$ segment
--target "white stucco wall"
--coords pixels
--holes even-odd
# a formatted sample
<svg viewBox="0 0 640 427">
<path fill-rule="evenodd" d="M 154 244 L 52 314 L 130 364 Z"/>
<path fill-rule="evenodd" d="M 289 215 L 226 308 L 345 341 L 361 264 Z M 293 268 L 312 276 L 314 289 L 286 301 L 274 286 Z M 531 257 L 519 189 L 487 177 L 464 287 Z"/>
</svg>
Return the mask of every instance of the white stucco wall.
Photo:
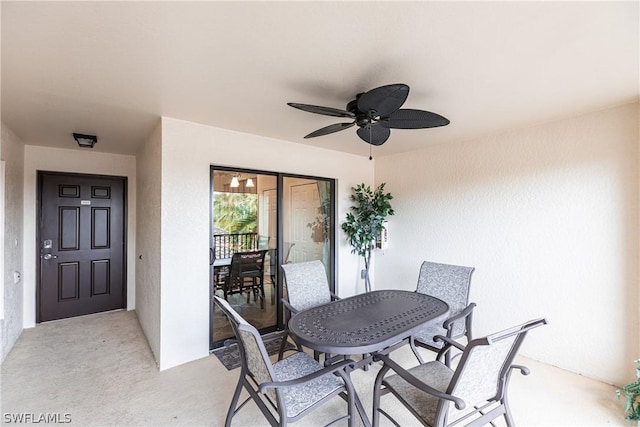
<svg viewBox="0 0 640 427">
<path fill-rule="evenodd" d="M 136 315 L 157 361 L 160 356 L 160 335 L 161 297 L 160 293 L 161 249 L 161 213 L 161 127 L 159 123 L 137 154 L 136 159 L 137 184 L 136 269 Z"/>
<path fill-rule="evenodd" d="M 373 163 L 366 158 L 308 146 L 215 128 L 179 120 L 162 118 L 162 144 L 161 247 L 162 253 L 161 282 L 161 344 L 160 369 L 166 369 L 207 355 L 209 343 L 209 270 L 208 266 L 209 230 L 209 180 L 211 164 L 333 178 L 337 179 L 337 213 L 340 221 L 348 210 L 351 187 L 361 182 L 373 183 Z M 338 291 L 343 297 L 362 291 L 358 273 L 359 265 L 357 256 L 350 254 L 350 248 L 341 232 L 337 238 Z"/>
<path fill-rule="evenodd" d="M 5 162 L 4 213 L 3 265 L 4 269 L 3 279 L 3 317 L 0 321 L 1 353 L 1 361 L 3 361 L 17 340 L 23 329 L 23 279 L 16 283 L 14 281 L 14 271 L 23 274 L 23 181 L 24 145 L 9 128 L 2 124 L 0 138 L 2 142 L 1 149 L 1 159 Z"/>
<path fill-rule="evenodd" d="M 425 260 L 477 267 L 472 281 L 471 300 L 478 304 L 474 321 L 476 335 L 488 333 L 535 317 L 546 317 L 551 324 L 530 334 L 522 352 L 539 360 L 606 382 L 620 385 L 634 379 L 634 361 L 639 355 L 638 265 L 639 253 L 638 221 L 639 215 L 639 109 L 636 103 L 581 116 L 455 144 L 432 146 L 420 151 L 380 158 L 376 162 L 376 183 L 385 182 L 394 199 L 395 216 L 390 219 L 390 248 L 378 256 L 375 274 L 379 287 L 415 289 L 420 263 Z"/>
<path fill-rule="evenodd" d="M 24 327 L 35 327 L 36 315 L 36 275 L 37 261 L 36 256 L 37 250 L 36 243 L 37 171 L 49 171 L 123 176 L 128 178 L 127 191 L 128 196 L 127 205 L 128 212 L 127 231 L 127 310 L 135 309 L 135 300 L 136 208 L 136 159 L 132 156 L 119 155 L 100 153 L 90 151 L 61 149 L 27 145 L 25 149 L 24 178 Z"/>
</svg>

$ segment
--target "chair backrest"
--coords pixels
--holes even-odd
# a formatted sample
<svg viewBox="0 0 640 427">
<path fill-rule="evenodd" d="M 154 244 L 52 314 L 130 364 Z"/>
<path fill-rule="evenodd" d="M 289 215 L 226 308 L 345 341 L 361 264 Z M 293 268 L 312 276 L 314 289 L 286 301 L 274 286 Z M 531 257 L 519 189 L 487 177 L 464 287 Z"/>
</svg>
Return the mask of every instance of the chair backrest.
<svg viewBox="0 0 640 427">
<path fill-rule="evenodd" d="M 448 394 L 454 395 L 464 400 L 468 408 L 486 401 L 502 399 L 504 393 L 510 367 L 528 331 L 546 324 L 546 319 L 536 319 L 503 331 L 481 338 L 472 340 L 466 347 L 447 390 Z M 460 415 L 467 411 L 458 411 L 453 404 L 449 405 L 449 401 L 440 401 L 440 411 L 448 407 L 448 423 L 454 420 Z M 440 416 L 444 416 L 446 411 L 442 411 Z"/>
<path fill-rule="evenodd" d="M 449 315 L 452 316 L 459 314 L 468 305 L 471 277 L 475 267 L 469 267 L 437 263 L 425 261 L 421 266 L 416 291 L 420 293 L 431 295 L 444 301 L 449 305 L 450 309 Z M 464 333 L 464 321 L 453 324 L 453 335 L 456 336 Z"/>
<path fill-rule="evenodd" d="M 326 303 L 331 302 L 331 296 L 325 268 L 322 262 L 317 260 L 299 263 L 285 264 L 281 266 L 283 272 L 287 290 L 287 294 L 289 302 L 295 309 L 300 311 Z"/>
<path fill-rule="evenodd" d="M 230 276 L 233 277 L 261 276 L 264 271 L 264 261 L 267 250 L 257 250 L 259 251 L 241 252 L 237 252 L 232 255 L 230 267 Z"/>
<path fill-rule="evenodd" d="M 241 360 L 243 375 L 247 373 L 251 374 L 258 384 L 275 380 L 271 362 L 269 356 L 259 332 L 236 312 L 225 299 L 214 295 L 214 301 L 226 316 L 228 318 L 237 339 Z M 270 389 L 267 393 L 275 402 L 276 395 L 274 390 Z"/>
</svg>

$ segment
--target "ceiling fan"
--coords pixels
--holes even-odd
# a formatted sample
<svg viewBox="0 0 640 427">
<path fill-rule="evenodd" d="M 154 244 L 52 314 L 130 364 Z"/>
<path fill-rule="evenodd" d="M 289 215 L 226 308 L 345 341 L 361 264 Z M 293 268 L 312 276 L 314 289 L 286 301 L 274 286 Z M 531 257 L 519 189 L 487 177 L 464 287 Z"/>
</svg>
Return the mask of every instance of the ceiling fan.
<svg viewBox="0 0 640 427">
<path fill-rule="evenodd" d="M 378 146 L 384 144 L 390 136 L 390 129 L 417 129 L 444 126 L 450 123 L 448 119 L 435 113 L 422 110 L 410 109 L 400 109 L 408 97 L 409 85 L 399 83 L 382 86 L 360 94 L 356 95 L 356 99 L 349 102 L 344 110 L 327 107 L 295 103 L 288 103 L 289 106 L 308 112 L 335 117 L 343 117 L 353 119 L 350 123 L 338 123 L 327 126 L 308 134 L 303 138 L 311 138 L 331 134 L 358 125 L 357 135 L 364 141 L 372 145 Z"/>
</svg>

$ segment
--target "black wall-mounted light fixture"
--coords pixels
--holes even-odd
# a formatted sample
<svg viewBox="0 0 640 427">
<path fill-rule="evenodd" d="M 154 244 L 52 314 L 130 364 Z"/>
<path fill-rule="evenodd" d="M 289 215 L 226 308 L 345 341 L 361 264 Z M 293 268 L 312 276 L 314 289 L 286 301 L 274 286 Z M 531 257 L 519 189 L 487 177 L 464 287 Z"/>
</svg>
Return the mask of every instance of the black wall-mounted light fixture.
<svg viewBox="0 0 640 427">
<path fill-rule="evenodd" d="M 73 133 L 73 136 L 76 141 L 80 147 L 89 148 L 93 148 L 94 146 L 97 142 L 97 136 L 93 135 L 89 135 L 76 133 Z"/>
</svg>

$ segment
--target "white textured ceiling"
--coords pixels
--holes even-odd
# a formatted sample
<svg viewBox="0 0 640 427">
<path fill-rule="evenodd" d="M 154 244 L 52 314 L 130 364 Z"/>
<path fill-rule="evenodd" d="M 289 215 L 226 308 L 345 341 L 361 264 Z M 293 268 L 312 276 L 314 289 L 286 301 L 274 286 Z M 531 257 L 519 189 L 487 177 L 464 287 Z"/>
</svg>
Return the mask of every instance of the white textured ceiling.
<svg viewBox="0 0 640 427">
<path fill-rule="evenodd" d="M 429 144 L 452 142 L 587 112 L 638 100 L 639 28 L 638 2 L 179 2 L 1 2 L 1 71 L 2 121 L 27 144 L 76 148 L 71 132 L 98 134 L 99 142 L 94 151 L 133 154 L 162 115 L 233 130 L 368 156 L 368 146 L 355 135 L 356 128 L 304 141 L 304 134 L 342 120 L 288 108 L 287 101 L 342 108 L 358 93 L 389 83 L 406 83 L 412 88 L 404 107 L 430 110 L 451 119 L 448 127 L 419 130 L 394 130 L 386 144 L 373 150 L 376 156 L 417 149 Z"/>
</svg>

